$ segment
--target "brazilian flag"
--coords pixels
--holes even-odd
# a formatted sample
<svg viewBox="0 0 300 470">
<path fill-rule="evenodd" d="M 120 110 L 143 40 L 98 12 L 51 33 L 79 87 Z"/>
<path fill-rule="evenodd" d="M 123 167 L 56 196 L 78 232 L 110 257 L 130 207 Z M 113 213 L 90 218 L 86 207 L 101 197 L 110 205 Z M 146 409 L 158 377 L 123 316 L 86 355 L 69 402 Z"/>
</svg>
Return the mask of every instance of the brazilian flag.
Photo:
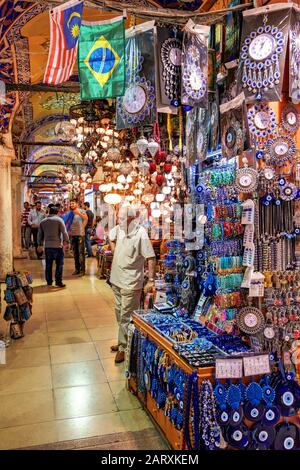
<svg viewBox="0 0 300 470">
<path fill-rule="evenodd" d="M 86 22 L 82 21 L 81 26 L 78 53 L 78 67 L 80 83 L 81 97 L 82 100 L 88 100 L 110 98 L 123 96 L 125 87 L 125 26 L 123 17 L 118 17 L 114 19 L 100 22 Z"/>
</svg>

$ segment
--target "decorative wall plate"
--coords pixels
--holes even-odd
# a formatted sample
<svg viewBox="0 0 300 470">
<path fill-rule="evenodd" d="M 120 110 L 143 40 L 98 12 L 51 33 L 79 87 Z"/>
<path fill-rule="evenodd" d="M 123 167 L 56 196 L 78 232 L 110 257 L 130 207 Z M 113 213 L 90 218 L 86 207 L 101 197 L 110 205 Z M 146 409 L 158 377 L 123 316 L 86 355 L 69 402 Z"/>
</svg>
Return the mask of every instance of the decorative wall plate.
<svg viewBox="0 0 300 470">
<path fill-rule="evenodd" d="M 265 92 L 273 88 L 275 84 L 279 84 L 281 76 L 279 61 L 280 56 L 284 51 L 285 40 L 283 32 L 276 26 L 268 24 L 268 18 L 266 14 L 263 19 L 263 25 L 252 31 L 245 39 L 242 45 L 240 58 L 242 67 L 242 79 L 243 87 L 254 93 L 256 100 L 262 100 Z"/>
<path fill-rule="evenodd" d="M 286 183 L 285 185 L 280 188 L 280 198 L 286 201 L 290 201 L 296 198 L 298 192 L 298 188 L 292 183 Z"/>
<path fill-rule="evenodd" d="M 183 42 L 182 65 L 182 103 L 186 105 L 198 105 L 203 102 L 205 105 L 204 97 L 207 101 L 207 77 L 208 57 L 207 44 L 205 44 L 205 40 L 202 34 L 190 33 L 186 33 Z"/>
<path fill-rule="evenodd" d="M 128 122 L 130 124 L 139 124 L 144 121 L 146 117 L 150 115 L 155 103 L 155 91 L 150 81 L 149 81 L 144 77 L 136 77 L 135 82 L 130 85 L 126 88 L 125 93 L 122 100 L 118 100 L 118 110 L 123 120 Z"/>
<path fill-rule="evenodd" d="M 253 141 L 259 143 L 263 140 L 270 138 L 274 132 L 276 128 L 276 117 L 274 112 L 268 105 L 259 103 L 252 106 L 248 111 L 248 118 L 249 130 Z"/>
<path fill-rule="evenodd" d="M 256 170 L 252 168 L 241 168 L 236 171 L 235 184 L 236 189 L 241 192 L 246 193 L 250 193 L 256 190 L 258 185 L 258 174 Z"/>
<path fill-rule="evenodd" d="M 296 133 L 300 125 L 300 118 L 299 113 L 297 109 L 294 105 L 290 104 L 287 104 L 283 109 L 281 116 L 282 121 L 281 123 L 285 130 L 291 133 Z M 300 62 L 299 64 L 299 69 L 300 67 Z"/>
<path fill-rule="evenodd" d="M 296 147 L 294 139 L 290 136 L 278 136 L 272 139 L 268 140 L 267 145 L 267 152 L 269 155 L 273 164 L 279 165 L 293 158 L 296 152 Z"/>
<path fill-rule="evenodd" d="M 236 318 L 237 324 L 240 330 L 245 333 L 249 335 L 253 335 L 259 333 L 264 328 L 265 322 L 264 316 L 260 310 L 254 307 L 243 307 L 239 312 Z"/>
<path fill-rule="evenodd" d="M 224 124 L 223 122 L 222 135 L 222 144 L 224 156 L 230 158 L 239 155 L 243 151 L 244 139 L 243 130 L 240 123 L 237 120 L 233 119 L 228 121 Z"/>
<path fill-rule="evenodd" d="M 181 65 L 182 42 L 176 37 L 172 37 L 165 40 L 162 44 L 160 53 L 163 66 L 163 78 L 165 85 L 165 93 L 167 97 L 171 100 L 171 104 L 175 106 L 179 106 L 179 99 L 178 101 L 180 83 Z"/>
</svg>

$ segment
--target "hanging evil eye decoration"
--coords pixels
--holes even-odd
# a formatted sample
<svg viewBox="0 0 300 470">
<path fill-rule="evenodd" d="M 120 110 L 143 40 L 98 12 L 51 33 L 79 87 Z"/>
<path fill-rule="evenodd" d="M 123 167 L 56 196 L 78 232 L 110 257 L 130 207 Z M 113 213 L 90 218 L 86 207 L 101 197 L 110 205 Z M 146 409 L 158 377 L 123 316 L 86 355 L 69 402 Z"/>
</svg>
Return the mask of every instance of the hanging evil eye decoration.
<svg viewBox="0 0 300 470">
<path fill-rule="evenodd" d="M 164 82 L 164 88 L 166 96 L 170 99 L 171 105 L 175 106 L 179 106 L 180 86 L 181 64 L 182 44 L 181 40 L 176 37 L 166 39 L 162 44 L 160 54 L 163 67 L 163 73 L 162 77 Z"/>
<path fill-rule="evenodd" d="M 230 158 L 241 154 L 243 150 L 244 142 L 244 134 L 241 125 L 238 121 L 230 118 L 227 122 L 222 125 L 222 145 L 223 153 L 225 157 Z"/>
<path fill-rule="evenodd" d="M 300 66 L 299 68 L 300 60 L 300 40 L 299 42 L 300 34 L 300 21 L 296 21 L 291 24 L 289 37 L 290 41 L 290 62 L 289 73 L 290 81 L 289 79 L 290 85 L 290 97 L 297 102 L 300 98 Z"/>
<path fill-rule="evenodd" d="M 127 123 L 132 126 L 135 125 L 140 125 L 146 119 L 150 117 L 155 107 L 155 89 L 150 80 L 147 80 L 145 76 L 141 75 L 144 59 L 144 58 L 139 50 L 137 50 L 132 61 L 128 56 L 126 62 L 126 74 L 128 82 L 126 85 L 124 96 L 117 98 L 117 111 L 125 123 Z"/>
<path fill-rule="evenodd" d="M 296 133 L 300 125 L 300 118 L 299 113 L 297 109 L 293 104 L 289 103 L 283 108 L 281 116 L 281 123 L 285 130 L 293 134 Z"/>
<path fill-rule="evenodd" d="M 268 20 L 268 16 L 264 14 L 263 25 L 254 30 L 245 38 L 241 48 L 240 59 L 242 74 L 242 83 L 244 88 L 255 95 L 255 100 L 263 100 L 265 92 L 273 89 L 275 85 L 280 84 L 281 74 L 279 63 L 280 57 L 285 49 L 285 38 L 283 33 L 278 27 L 267 24 Z"/>
<path fill-rule="evenodd" d="M 258 423 L 259 424 L 255 424 L 251 430 L 252 431 L 252 435 L 254 442 L 255 448 L 261 450 L 265 450 L 270 449 L 275 439 L 276 434 L 275 429 L 271 426 L 266 425 Z"/>
<path fill-rule="evenodd" d="M 182 103 L 191 105 L 199 103 L 204 97 L 207 92 L 207 77 L 205 73 L 205 62 L 207 62 L 207 49 L 200 39 L 201 38 L 195 38 L 196 34 L 192 34 L 190 41 L 185 48 L 184 64 L 182 68 Z"/>
<path fill-rule="evenodd" d="M 295 140 L 290 136 L 287 135 L 283 136 L 281 135 L 269 140 L 267 144 L 267 152 L 270 157 L 272 163 L 279 166 L 284 164 L 285 162 L 291 160 L 295 156 L 296 152 L 296 147 Z"/>
<path fill-rule="evenodd" d="M 265 320 L 263 315 L 261 311 L 254 307 L 243 307 L 238 313 L 236 319 L 237 325 L 241 331 L 249 335 L 253 335 L 259 333 L 263 328 L 265 324 Z"/>
<path fill-rule="evenodd" d="M 250 133 L 252 142 L 257 144 L 263 147 L 263 142 L 270 138 L 274 133 L 276 129 L 276 117 L 274 111 L 267 104 L 258 103 L 249 108 L 247 116 L 248 118 L 249 131 Z"/>
<path fill-rule="evenodd" d="M 291 423 L 284 422 L 277 425 L 275 429 L 276 431 L 276 435 L 274 443 L 274 450 L 282 450 L 286 451 L 291 450 L 295 450 L 299 448 L 299 429 L 295 424 Z"/>
<path fill-rule="evenodd" d="M 290 201 L 296 198 L 298 192 L 298 188 L 292 183 L 285 183 L 280 189 L 280 198 L 286 201 Z"/>
<path fill-rule="evenodd" d="M 250 193 L 256 190 L 258 185 L 258 173 L 255 169 L 246 167 L 248 168 L 242 168 L 237 170 L 236 172 L 235 183 L 235 187 L 239 192 L 246 193 Z"/>
</svg>

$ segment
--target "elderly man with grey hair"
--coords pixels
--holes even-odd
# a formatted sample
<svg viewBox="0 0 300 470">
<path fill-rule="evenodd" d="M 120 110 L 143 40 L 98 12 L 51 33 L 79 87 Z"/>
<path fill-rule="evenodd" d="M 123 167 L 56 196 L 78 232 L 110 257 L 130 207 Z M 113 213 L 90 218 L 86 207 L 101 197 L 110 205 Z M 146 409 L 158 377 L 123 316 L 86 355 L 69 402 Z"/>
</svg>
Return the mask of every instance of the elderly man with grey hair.
<svg viewBox="0 0 300 470">
<path fill-rule="evenodd" d="M 121 208 L 119 214 L 119 224 L 114 227 L 109 234 L 110 243 L 113 255 L 110 280 L 115 298 L 115 313 L 119 327 L 118 340 L 118 345 L 112 346 L 111 350 L 117 352 L 115 359 L 116 364 L 124 361 L 128 334 L 128 328 L 133 311 L 139 308 L 144 281 L 144 270 L 146 259 L 148 262 L 149 278 L 147 283 L 144 288 L 145 293 L 149 292 L 154 288 L 154 283 L 156 263 L 155 254 L 147 232 L 139 223 L 139 213 L 133 208 Z"/>
</svg>

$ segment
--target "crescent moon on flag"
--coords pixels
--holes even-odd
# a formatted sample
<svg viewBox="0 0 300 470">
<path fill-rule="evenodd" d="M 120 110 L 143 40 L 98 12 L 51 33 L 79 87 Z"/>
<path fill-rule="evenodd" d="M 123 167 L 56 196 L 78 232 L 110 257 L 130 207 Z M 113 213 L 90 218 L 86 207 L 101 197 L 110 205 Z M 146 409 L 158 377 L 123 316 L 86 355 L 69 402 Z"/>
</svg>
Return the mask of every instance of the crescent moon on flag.
<svg viewBox="0 0 300 470">
<path fill-rule="evenodd" d="M 67 25 L 69 29 L 69 25 L 73 17 L 79 17 L 80 19 L 81 15 L 77 12 L 73 12 L 70 16 L 68 21 L 67 24 Z"/>
</svg>

